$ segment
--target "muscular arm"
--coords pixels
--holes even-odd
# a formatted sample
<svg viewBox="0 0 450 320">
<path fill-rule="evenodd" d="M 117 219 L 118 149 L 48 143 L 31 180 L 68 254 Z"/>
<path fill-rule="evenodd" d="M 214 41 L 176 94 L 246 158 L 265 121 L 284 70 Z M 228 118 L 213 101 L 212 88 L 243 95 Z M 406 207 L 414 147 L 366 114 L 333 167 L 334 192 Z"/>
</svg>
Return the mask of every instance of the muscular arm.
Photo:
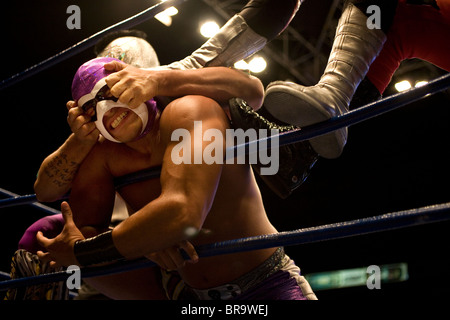
<svg viewBox="0 0 450 320">
<path fill-rule="evenodd" d="M 34 187 L 36 195 L 39 201 L 48 202 L 53 202 L 63 197 L 71 188 L 73 179 L 81 163 L 99 139 L 99 133 L 94 123 L 90 122 L 91 117 L 85 113 L 81 108 L 77 107 L 75 102 L 70 101 L 67 103 L 68 115 L 67 121 L 73 133 L 69 137 L 58 149 L 47 157 L 43 162 L 40 167 Z"/>
<path fill-rule="evenodd" d="M 172 70 L 160 71 L 154 75 L 158 82 L 158 95 L 174 97 L 181 96 L 188 94 L 195 95 L 201 95 L 213 99 L 222 104 L 227 103 L 232 98 L 241 98 L 247 101 L 254 109 L 258 109 L 262 105 L 263 89 L 262 85 L 259 79 L 248 75 L 238 70 L 222 67 L 213 67 L 194 70 Z"/>
<path fill-rule="evenodd" d="M 141 103 L 157 96 L 174 97 L 179 97 L 187 95 L 201 95 L 212 99 L 223 105 L 228 103 L 229 99 L 238 97 L 247 101 L 253 109 L 258 109 L 262 104 L 264 92 L 263 86 L 260 80 L 241 71 L 223 67 L 214 67 L 191 70 L 152 70 L 140 69 L 117 62 L 112 62 L 105 65 L 105 69 L 118 71 L 107 77 L 107 83 L 110 88 L 113 95 L 119 98 L 120 101 L 133 107 L 137 107 Z"/>
<path fill-rule="evenodd" d="M 162 191 L 160 197 L 150 203 L 117 226 L 113 231 L 113 240 L 120 253 L 128 258 L 138 257 L 153 252 L 158 251 L 190 238 L 194 230 L 200 230 L 213 202 L 222 169 L 222 164 L 207 165 L 203 164 L 174 164 L 171 158 L 172 151 L 178 141 L 170 141 L 171 132 L 177 128 L 187 129 L 194 138 L 194 126 L 193 119 L 202 121 L 203 131 L 212 128 L 217 129 L 224 133 L 228 125 L 228 121 L 222 109 L 212 100 L 202 97 L 185 97 L 172 102 L 164 111 L 161 123 L 161 135 L 167 144 L 161 174 L 161 183 Z M 191 156 L 195 155 L 193 141 L 191 141 Z M 200 150 L 204 150 L 208 143 L 203 142 Z"/>
<path fill-rule="evenodd" d="M 34 186 L 36 195 L 39 201 L 48 202 L 52 202 L 57 200 L 64 196 L 70 189 L 72 185 L 72 181 L 81 163 L 91 149 L 93 145 L 81 143 L 72 133 L 59 149 L 48 156 L 41 164 Z"/>
<path fill-rule="evenodd" d="M 164 111 L 160 124 L 160 136 L 163 142 L 164 152 L 160 181 L 161 187 L 161 195 L 143 207 L 112 230 L 112 239 L 120 254 L 127 258 L 142 257 L 174 246 L 195 236 L 195 231 L 201 229 L 215 197 L 222 170 L 222 164 L 175 164 L 172 160 L 172 153 L 179 141 L 171 141 L 172 131 L 181 128 L 191 133 L 191 138 L 195 137 L 194 121 L 202 121 L 203 132 L 209 129 L 215 129 L 223 135 L 215 143 L 222 142 L 223 153 L 226 146 L 224 141 L 225 131 L 228 127 L 228 120 L 222 108 L 211 99 L 199 96 L 188 96 L 173 101 Z M 83 163 L 74 181 L 70 202 L 73 212 L 73 218 L 69 207 L 62 208 L 66 222 L 63 232 L 54 239 L 48 239 L 38 233 L 38 241 L 48 252 L 39 254 L 41 259 L 67 266 L 78 262 L 73 252 L 75 242 L 86 237 L 91 237 L 106 230 L 111 214 L 114 197 L 114 185 L 107 159 L 111 159 L 119 150 L 111 147 L 112 143 L 96 145 Z M 202 140 L 198 151 L 202 152 L 210 144 Z M 190 151 L 192 156 L 196 147 L 191 139 Z"/>
</svg>

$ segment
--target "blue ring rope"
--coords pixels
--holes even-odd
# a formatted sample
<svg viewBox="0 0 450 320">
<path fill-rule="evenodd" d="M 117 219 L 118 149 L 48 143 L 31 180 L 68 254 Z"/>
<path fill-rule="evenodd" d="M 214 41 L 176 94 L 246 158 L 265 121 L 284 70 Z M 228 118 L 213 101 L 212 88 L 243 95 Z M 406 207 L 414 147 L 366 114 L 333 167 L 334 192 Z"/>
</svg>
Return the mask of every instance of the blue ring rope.
<svg viewBox="0 0 450 320">
<path fill-rule="evenodd" d="M 341 115 L 322 122 L 294 130 L 267 137 L 231 147 L 235 150 L 251 149 L 260 151 L 262 147 L 266 146 L 270 149 L 272 140 L 275 138 L 279 139 L 279 146 L 287 145 L 302 141 L 308 140 L 331 132 L 342 128 L 351 126 L 399 108 L 450 88 L 450 73 L 446 74 L 431 81 L 424 86 L 415 88 L 383 98 L 353 110 Z M 258 148 L 249 148 L 254 144 L 258 144 Z M 233 151 L 229 153 L 233 156 Z M 261 145 L 262 141 L 266 142 Z M 229 150 L 227 148 L 227 155 Z"/>
<path fill-rule="evenodd" d="M 261 139 L 252 141 L 227 148 L 226 153 L 226 159 L 231 158 L 236 154 L 244 150 L 247 154 L 251 149 L 261 150 L 261 141 L 267 140 L 265 145 L 267 149 L 272 146 L 271 139 L 278 138 L 280 146 L 291 144 L 313 138 L 333 131 L 341 128 L 350 126 L 372 118 L 388 112 L 442 91 L 450 87 L 450 73 L 449 73 L 430 82 L 426 85 L 387 97 L 361 107 L 329 120 L 300 129 L 287 132 Z M 141 181 L 147 179 L 159 177 L 160 171 L 160 167 L 145 170 L 115 179 L 116 189 L 128 184 Z M 17 196 L 12 198 L 0 200 L 0 208 L 18 205 L 30 204 L 36 202 L 36 195 L 27 195 L 25 196 Z M 258 148 L 251 148 L 250 146 L 255 143 L 259 143 Z"/>
<path fill-rule="evenodd" d="M 14 75 L 7 79 L 0 82 L 0 90 L 2 90 L 17 83 L 34 75 L 55 65 L 81 52 L 90 47 L 94 46 L 96 42 L 108 33 L 125 29 L 129 29 L 154 17 L 154 16 L 172 6 L 178 5 L 188 0 L 169 0 L 155 5 L 133 16 L 111 26 L 83 40 L 78 43 L 43 61 L 19 73 Z"/>
<path fill-rule="evenodd" d="M 450 87 L 450 73 L 448 73 L 431 81 L 427 84 L 421 87 L 417 87 L 404 92 L 399 93 L 386 97 L 350 111 L 342 115 L 320 123 L 306 127 L 301 130 L 295 131 L 290 134 L 286 133 L 280 136 L 280 145 L 307 140 L 336 130 L 341 128 L 350 126 L 367 120 L 404 106 L 445 90 Z"/>
<path fill-rule="evenodd" d="M 278 247 L 284 247 L 338 239 L 374 233 L 450 220 L 450 203 L 429 206 L 385 214 L 377 216 L 336 223 L 315 227 L 300 229 L 292 231 L 225 241 L 196 247 L 197 252 L 201 258 L 233 253 Z M 88 278 L 114 274 L 154 266 L 155 263 L 143 258 L 130 261 L 121 261 L 108 266 L 92 267 L 81 268 L 81 277 Z M 36 285 L 52 282 L 65 281 L 70 275 L 63 271 L 23 278 L 8 280 L 0 282 L 0 291 L 20 287 Z"/>
<path fill-rule="evenodd" d="M 0 187 L 0 193 L 8 196 L 10 198 L 2 199 L 0 201 L 0 209 L 10 207 L 22 205 L 32 205 L 40 209 L 45 211 L 50 214 L 58 214 L 61 212 L 39 203 L 35 194 L 25 195 L 21 196 L 6 190 Z M 120 177 L 116 178 L 114 182 L 116 190 L 117 190 L 127 185 L 146 180 L 160 177 L 161 167 L 158 166 L 133 173 Z M 67 200 L 69 196 L 64 196 L 59 200 Z"/>
<path fill-rule="evenodd" d="M 50 214 L 56 214 L 60 213 L 60 211 L 44 205 L 37 201 L 36 195 L 32 195 L 20 196 L 16 194 L 6 190 L 0 187 L 0 193 L 9 196 L 10 198 L 0 200 L 0 208 L 15 206 L 29 204 L 33 206 Z"/>
</svg>

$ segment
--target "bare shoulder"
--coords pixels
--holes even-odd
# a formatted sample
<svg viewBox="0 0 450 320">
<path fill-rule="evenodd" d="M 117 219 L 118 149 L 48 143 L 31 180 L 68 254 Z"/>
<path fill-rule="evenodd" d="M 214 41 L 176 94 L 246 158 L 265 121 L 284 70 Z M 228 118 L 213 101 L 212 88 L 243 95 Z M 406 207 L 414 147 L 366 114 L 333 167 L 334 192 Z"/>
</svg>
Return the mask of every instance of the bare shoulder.
<svg viewBox="0 0 450 320">
<path fill-rule="evenodd" d="M 121 144 L 111 142 L 105 139 L 105 140 L 96 144 L 92 149 L 82 164 L 82 172 L 96 173 L 103 172 L 109 167 L 109 162 L 113 159 L 118 157 L 121 153 L 117 148 L 121 148 Z"/>
<path fill-rule="evenodd" d="M 213 126 L 220 129 L 229 127 L 229 121 L 227 115 L 219 104 L 212 99 L 203 96 L 192 95 L 179 98 L 170 103 L 163 112 L 161 118 L 160 127 L 162 135 L 169 133 L 169 134 L 174 130 L 180 128 L 191 129 L 194 125 L 194 121 L 202 121 L 202 123 L 208 126 Z"/>
</svg>

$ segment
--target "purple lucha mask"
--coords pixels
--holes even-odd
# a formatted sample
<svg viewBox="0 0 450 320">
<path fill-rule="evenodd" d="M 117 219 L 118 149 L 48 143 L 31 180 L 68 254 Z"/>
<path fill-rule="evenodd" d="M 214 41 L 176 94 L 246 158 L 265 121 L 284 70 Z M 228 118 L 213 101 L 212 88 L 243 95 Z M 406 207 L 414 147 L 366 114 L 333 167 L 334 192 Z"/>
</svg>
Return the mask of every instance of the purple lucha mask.
<svg viewBox="0 0 450 320">
<path fill-rule="evenodd" d="M 121 61 L 117 59 L 106 57 L 102 57 L 93 59 L 85 63 L 77 70 L 72 83 L 72 98 L 79 103 L 77 104 L 86 111 L 90 108 L 94 108 L 95 114 L 93 120 L 101 134 L 107 139 L 114 142 L 121 143 L 108 132 L 103 123 L 103 118 L 104 114 L 113 108 L 126 108 L 138 115 L 142 122 L 142 130 L 138 139 L 142 138 L 145 135 L 152 129 L 157 112 L 156 102 L 152 100 L 147 101 L 136 108 L 132 109 L 127 105 L 120 102 L 114 97 L 105 97 L 105 92 L 108 89 L 105 78 L 112 73 L 104 69 L 105 64 L 112 61 Z"/>
</svg>

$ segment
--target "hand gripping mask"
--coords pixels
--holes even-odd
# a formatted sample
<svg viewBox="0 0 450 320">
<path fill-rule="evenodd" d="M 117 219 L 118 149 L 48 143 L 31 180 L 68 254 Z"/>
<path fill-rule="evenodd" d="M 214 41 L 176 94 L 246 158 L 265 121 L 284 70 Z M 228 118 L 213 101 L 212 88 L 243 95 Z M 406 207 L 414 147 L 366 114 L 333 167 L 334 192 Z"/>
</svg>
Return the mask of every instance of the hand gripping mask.
<svg viewBox="0 0 450 320">
<path fill-rule="evenodd" d="M 104 114 L 114 108 L 126 108 L 138 115 L 142 122 L 142 129 L 140 134 L 136 140 L 141 138 L 149 132 L 153 126 L 157 112 L 156 101 L 150 100 L 133 109 L 127 105 L 120 102 L 114 97 L 107 97 L 105 93 L 109 90 L 105 78 L 112 73 L 104 69 L 104 64 L 113 61 L 121 61 L 114 58 L 103 57 L 93 59 L 85 63 L 77 70 L 72 83 L 72 96 L 74 100 L 78 102 L 78 106 L 82 107 L 86 111 L 93 107 L 95 114 L 92 119 L 95 123 L 97 128 L 104 137 L 109 140 L 114 142 L 121 143 L 112 136 L 105 127 L 103 121 Z"/>
</svg>

